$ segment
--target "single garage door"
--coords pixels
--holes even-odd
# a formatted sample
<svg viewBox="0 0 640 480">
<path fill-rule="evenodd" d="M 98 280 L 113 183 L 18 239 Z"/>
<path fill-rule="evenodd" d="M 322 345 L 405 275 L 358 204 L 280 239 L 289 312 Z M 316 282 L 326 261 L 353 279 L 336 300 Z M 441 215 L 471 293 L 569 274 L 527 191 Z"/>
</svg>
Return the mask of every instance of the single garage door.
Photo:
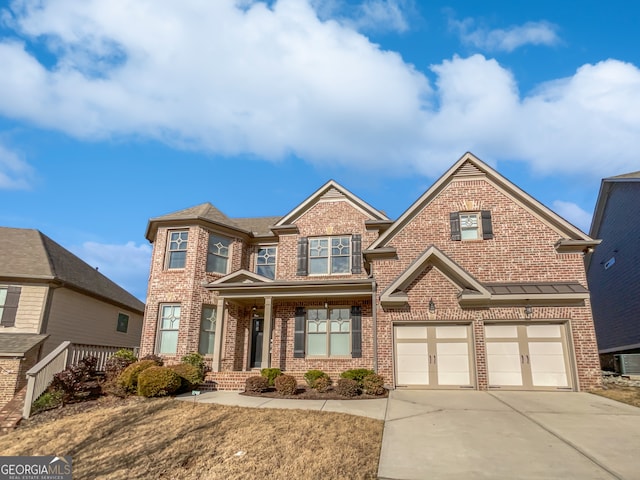
<svg viewBox="0 0 640 480">
<path fill-rule="evenodd" d="M 567 349 L 565 324 L 496 324 L 494 325 L 485 325 L 485 335 L 487 359 L 488 383 L 489 388 L 511 389 L 572 390 L 570 364 Z"/>
<path fill-rule="evenodd" d="M 472 356 L 472 339 L 469 325 L 439 325 L 435 326 L 421 324 L 417 325 L 398 325 L 394 326 L 395 350 L 396 387 L 433 388 L 474 388 L 475 384 L 474 366 Z"/>
</svg>

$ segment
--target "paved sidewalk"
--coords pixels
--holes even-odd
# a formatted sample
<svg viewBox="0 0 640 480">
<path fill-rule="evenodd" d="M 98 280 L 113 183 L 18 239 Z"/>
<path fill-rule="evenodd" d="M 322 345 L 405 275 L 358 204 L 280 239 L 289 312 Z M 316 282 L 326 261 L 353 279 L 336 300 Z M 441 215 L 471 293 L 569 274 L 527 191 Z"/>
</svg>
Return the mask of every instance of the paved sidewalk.
<svg viewBox="0 0 640 480">
<path fill-rule="evenodd" d="M 195 401 L 199 403 L 212 403 L 235 406 L 259 408 L 298 409 L 337 412 L 368 417 L 384 421 L 387 407 L 387 398 L 379 399 L 355 400 L 307 400 L 285 399 L 275 399 L 242 395 L 237 392 L 221 391 L 205 392 L 196 396 L 188 394 L 181 395 L 175 398 L 185 401 Z"/>
</svg>

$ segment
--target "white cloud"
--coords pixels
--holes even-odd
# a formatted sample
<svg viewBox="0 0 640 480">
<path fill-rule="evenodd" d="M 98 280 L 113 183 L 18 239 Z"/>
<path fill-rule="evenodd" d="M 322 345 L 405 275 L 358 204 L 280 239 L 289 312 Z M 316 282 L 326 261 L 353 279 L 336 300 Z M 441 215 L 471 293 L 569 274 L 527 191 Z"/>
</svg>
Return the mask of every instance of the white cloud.
<svg viewBox="0 0 640 480">
<path fill-rule="evenodd" d="M 0 144 L 0 190 L 23 190 L 31 188 L 34 174 L 32 167 L 22 158 L 20 154 Z"/>
<path fill-rule="evenodd" d="M 403 7 L 398 1 L 390 0 L 367 0 L 358 6 L 359 15 L 355 21 L 356 28 L 368 31 L 386 31 L 405 32 L 409 29 L 409 25 L 405 15 Z"/>
<path fill-rule="evenodd" d="M 560 39 L 556 32 L 557 27 L 551 23 L 543 21 L 535 22 L 528 22 L 522 25 L 512 26 L 506 29 L 489 29 L 481 27 L 476 28 L 474 19 L 468 18 L 462 21 L 450 20 L 450 27 L 458 32 L 463 43 L 488 51 L 502 51 L 511 52 L 520 47 L 527 45 L 538 45 L 553 46 L 559 43 Z"/>
<path fill-rule="evenodd" d="M 640 148 L 640 70 L 632 64 L 611 60 L 580 67 L 572 77 L 553 80 L 523 97 L 512 73 L 498 62 L 480 55 L 444 60 L 426 73 L 419 72 L 394 52 L 385 51 L 342 21 L 321 18 L 307 0 L 281 0 L 269 5 L 259 2 L 236 4 L 230 0 L 200 3 L 163 0 L 49 0 L 17 2 L 12 23 L 24 41 L 46 42 L 58 63 L 48 69 L 19 41 L 0 38 L 0 64 L 8 74 L 0 75 L 0 115 L 22 119 L 85 139 L 125 136 L 157 139 L 173 146 L 225 155 L 250 154 L 273 161 L 292 154 L 312 163 L 342 163 L 358 168 L 376 168 L 399 174 L 415 171 L 436 176 L 468 149 L 486 160 L 527 162 L 538 174 L 581 173 L 589 177 L 603 177 L 615 172 L 637 170 L 637 152 Z M 503 45 L 518 45 L 518 40 L 501 41 Z"/>
<path fill-rule="evenodd" d="M 146 244 L 137 245 L 132 241 L 123 244 L 109 244 L 94 242 L 86 242 L 79 246 L 73 246 L 68 249 L 93 267 L 97 267 L 100 272 L 129 292 L 144 301 L 148 279 L 152 248 Z"/>
<path fill-rule="evenodd" d="M 553 202 L 553 207 L 554 211 L 574 225 L 581 229 L 584 232 L 589 232 L 592 218 L 592 214 L 584 210 L 575 203 L 558 200 Z"/>
</svg>

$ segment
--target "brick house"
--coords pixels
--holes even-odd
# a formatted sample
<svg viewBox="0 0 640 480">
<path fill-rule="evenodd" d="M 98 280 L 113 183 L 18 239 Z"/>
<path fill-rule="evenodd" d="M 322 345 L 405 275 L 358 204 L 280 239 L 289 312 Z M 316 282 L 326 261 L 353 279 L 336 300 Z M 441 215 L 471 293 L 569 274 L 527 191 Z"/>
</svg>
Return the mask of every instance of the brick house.
<svg viewBox="0 0 640 480">
<path fill-rule="evenodd" d="M 300 378 L 309 369 L 322 369 L 335 378 L 345 369 L 362 367 L 376 370 L 392 388 L 434 388 L 579 390 L 599 385 L 600 374 L 583 255 L 599 243 L 554 213 L 468 152 L 395 221 L 333 181 L 329 181 L 283 217 L 231 219 L 207 203 L 149 220 L 146 236 L 154 245 L 141 348 L 142 354 L 155 352 L 172 361 L 191 351 L 203 352 L 212 371 L 207 376 L 221 389 L 238 389 L 258 368 L 277 367 Z"/>
</svg>

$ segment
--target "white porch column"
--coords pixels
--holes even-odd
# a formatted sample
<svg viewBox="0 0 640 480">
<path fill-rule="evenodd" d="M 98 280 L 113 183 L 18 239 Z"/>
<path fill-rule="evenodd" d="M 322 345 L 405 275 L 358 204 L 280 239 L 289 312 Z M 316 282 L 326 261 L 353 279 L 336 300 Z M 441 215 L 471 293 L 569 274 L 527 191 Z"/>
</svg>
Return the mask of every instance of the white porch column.
<svg viewBox="0 0 640 480">
<path fill-rule="evenodd" d="M 261 368 L 270 368 L 270 351 L 271 341 L 272 319 L 272 297 L 265 297 L 263 331 Z"/>
<path fill-rule="evenodd" d="M 222 354 L 223 346 L 222 342 L 223 338 L 223 328 L 225 313 L 225 301 L 224 297 L 219 297 L 216 312 L 216 323 L 214 341 L 212 371 L 216 372 L 220 371 L 220 362 Z"/>
</svg>

